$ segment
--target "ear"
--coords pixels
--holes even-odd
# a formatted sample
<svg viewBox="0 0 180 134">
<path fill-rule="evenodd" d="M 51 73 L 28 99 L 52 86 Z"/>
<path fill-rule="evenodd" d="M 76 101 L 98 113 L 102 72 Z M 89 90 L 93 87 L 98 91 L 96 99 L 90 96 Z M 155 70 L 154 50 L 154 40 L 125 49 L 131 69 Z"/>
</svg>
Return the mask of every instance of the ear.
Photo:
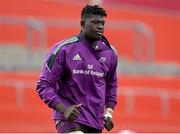
<svg viewBox="0 0 180 134">
<path fill-rule="evenodd" d="M 85 20 L 83 18 L 80 22 L 81 27 L 84 29 L 85 27 Z"/>
</svg>

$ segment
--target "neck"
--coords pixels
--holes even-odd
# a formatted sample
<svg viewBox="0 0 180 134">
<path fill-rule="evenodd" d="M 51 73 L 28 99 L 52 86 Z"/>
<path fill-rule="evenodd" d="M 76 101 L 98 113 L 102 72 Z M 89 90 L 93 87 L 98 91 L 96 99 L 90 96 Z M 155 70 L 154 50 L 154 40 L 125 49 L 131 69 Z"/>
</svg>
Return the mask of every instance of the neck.
<svg viewBox="0 0 180 134">
<path fill-rule="evenodd" d="M 84 37 L 89 43 L 91 46 L 91 47 L 95 48 L 97 43 L 97 40 L 94 40 L 87 37 Z"/>
<path fill-rule="evenodd" d="M 96 44 L 97 40 L 91 38 L 86 35 L 82 32 L 82 37 L 89 42 L 90 45 L 95 48 L 96 46 Z"/>
</svg>

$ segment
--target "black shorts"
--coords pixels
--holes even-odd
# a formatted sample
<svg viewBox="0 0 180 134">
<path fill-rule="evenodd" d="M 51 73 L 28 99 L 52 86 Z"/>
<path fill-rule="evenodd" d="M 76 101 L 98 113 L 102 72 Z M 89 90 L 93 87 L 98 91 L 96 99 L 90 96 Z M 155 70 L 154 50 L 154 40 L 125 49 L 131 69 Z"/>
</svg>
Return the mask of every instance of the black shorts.
<svg viewBox="0 0 180 134">
<path fill-rule="evenodd" d="M 89 126 L 74 122 L 75 121 L 60 120 L 55 120 L 56 128 L 58 133 L 67 133 L 75 131 L 81 131 L 85 133 L 102 133 L 102 130 L 97 129 L 92 127 L 89 127 Z"/>
</svg>

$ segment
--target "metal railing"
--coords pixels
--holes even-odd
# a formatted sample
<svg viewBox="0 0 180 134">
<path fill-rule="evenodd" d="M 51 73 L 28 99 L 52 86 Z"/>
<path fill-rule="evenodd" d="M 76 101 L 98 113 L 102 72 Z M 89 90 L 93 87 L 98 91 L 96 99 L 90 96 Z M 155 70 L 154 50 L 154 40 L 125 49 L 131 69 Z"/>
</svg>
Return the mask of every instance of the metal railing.
<svg viewBox="0 0 180 134">
<path fill-rule="evenodd" d="M 32 49 L 34 43 L 33 30 L 37 31 L 39 34 L 39 49 L 42 50 L 40 51 L 45 50 L 46 44 L 46 29 L 45 24 L 41 21 L 35 18 L 28 18 L 12 17 L 4 17 L 6 16 L 2 17 L 0 15 L 0 25 L 18 25 L 16 26 L 21 25 L 19 26 L 25 25 L 27 28 L 26 41 L 27 39 L 26 45 L 27 43 L 27 49 L 29 53 L 27 54 L 31 57 L 30 58 L 32 57 L 30 51 L 31 53 Z"/>
<path fill-rule="evenodd" d="M 47 43 L 47 28 L 50 27 L 73 27 L 75 28 L 80 27 L 79 24 L 79 20 L 77 19 L 62 19 L 64 18 L 58 19 L 44 19 L 30 18 L 10 17 L 0 17 L 0 25 L 4 24 L 5 25 L 9 24 L 10 25 L 26 25 L 27 27 L 27 33 L 26 37 L 27 41 L 27 48 L 29 53 L 28 54 L 30 58 L 28 59 L 32 59 L 32 54 L 30 50 L 32 50 L 33 43 L 34 38 L 33 37 L 33 30 L 39 31 L 38 32 L 40 37 L 39 40 L 39 52 L 41 52 L 43 56 Z M 147 62 L 153 62 L 154 58 L 154 34 L 151 28 L 143 23 L 138 21 L 132 22 L 134 21 L 120 21 L 110 20 L 112 21 L 107 21 L 106 27 L 110 29 L 122 30 L 123 29 L 128 30 L 132 30 L 135 32 L 135 36 L 134 49 L 135 57 L 136 61 L 141 62 L 142 51 L 141 47 L 142 35 L 146 35 L 145 36 L 147 40 Z"/>
<path fill-rule="evenodd" d="M 160 88 L 141 87 L 119 87 L 118 94 L 120 96 L 124 96 L 125 98 L 125 111 L 129 114 L 133 114 L 135 111 L 135 97 L 140 96 L 155 97 L 160 98 L 161 110 L 162 115 L 166 116 L 167 115 L 170 113 L 170 102 L 169 104 L 170 99 L 176 99 L 180 101 L 180 92 L 178 91 L 170 91 L 170 89 Z M 36 87 L 35 86 L 36 84 L 31 81 L 28 81 L 24 82 L 16 80 L 11 79 L 7 79 L 5 80 L 1 80 L 0 83 L 0 87 L 6 87 L 15 88 L 16 92 L 16 103 L 17 107 L 21 109 L 22 108 L 24 107 L 24 90 L 31 89 L 35 90 Z"/>
</svg>

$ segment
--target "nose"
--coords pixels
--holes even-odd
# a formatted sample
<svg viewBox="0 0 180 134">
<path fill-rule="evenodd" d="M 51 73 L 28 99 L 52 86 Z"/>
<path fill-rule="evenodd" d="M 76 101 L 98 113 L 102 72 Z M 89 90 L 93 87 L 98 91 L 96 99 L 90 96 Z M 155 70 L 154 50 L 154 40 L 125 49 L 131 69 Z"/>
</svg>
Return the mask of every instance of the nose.
<svg viewBox="0 0 180 134">
<path fill-rule="evenodd" d="M 103 29 L 104 27 L 105 26 L 101 23 L 98 24 L 98 29 Z"/>
</svg>

